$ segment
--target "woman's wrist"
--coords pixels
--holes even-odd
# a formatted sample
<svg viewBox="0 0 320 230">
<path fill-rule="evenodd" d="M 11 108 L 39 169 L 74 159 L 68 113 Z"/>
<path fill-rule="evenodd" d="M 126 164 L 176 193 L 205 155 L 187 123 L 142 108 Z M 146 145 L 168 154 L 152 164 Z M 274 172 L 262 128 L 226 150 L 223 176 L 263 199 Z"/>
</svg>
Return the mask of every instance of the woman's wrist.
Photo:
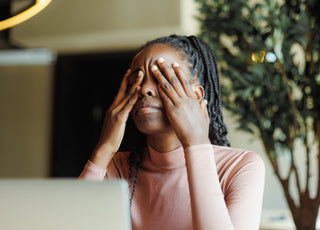
<svg viewBox="0 0 320 230">
<path fill-rule="evenodd" d="M 98 166 L 104 169 L 107 168 L 108 165 L 112 158 L 114 154 L 113 147 L 107 144 L 101 144 L 103 145 L 98 145 L 93 152 L 90 158 L 90 162 L 91 161 Z"/>
<path fill-rule="evenodd" d="M 211 144 L 210 140 L 208 139 L 210 138 L 203 138 L 201 139 L 196 139 L 185 141 L 182 143 L 184 149 L 189 148 L 187 147 L 193 146 L 207 144 Z"/>
</svg>

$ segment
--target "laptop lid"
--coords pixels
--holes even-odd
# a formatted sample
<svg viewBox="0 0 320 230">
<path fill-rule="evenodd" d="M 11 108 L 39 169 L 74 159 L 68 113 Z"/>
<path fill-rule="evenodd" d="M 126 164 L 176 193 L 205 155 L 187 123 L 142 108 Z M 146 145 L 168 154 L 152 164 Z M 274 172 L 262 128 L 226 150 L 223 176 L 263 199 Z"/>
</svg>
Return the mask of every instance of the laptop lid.
<svg viewBox="0 0 320 230">
<path fill-rule="evenodd" d="M 128 186 L 125 180 L 107 180 L 102 182 L 73 179 L 2 179 L 0 182 L 0 229 L 13 230 L 92 230 L 131 230 L 131 222 L 128 195 Z"/>
</svg>

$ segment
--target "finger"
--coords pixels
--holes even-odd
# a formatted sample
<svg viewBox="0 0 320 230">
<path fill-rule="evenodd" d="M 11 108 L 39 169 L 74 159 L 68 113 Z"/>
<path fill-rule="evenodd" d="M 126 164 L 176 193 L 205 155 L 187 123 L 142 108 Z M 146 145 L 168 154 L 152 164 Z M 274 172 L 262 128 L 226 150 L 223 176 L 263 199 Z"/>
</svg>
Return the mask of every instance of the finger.
<svg viewBox="0 0 320 230">
<path fill-rule="evenodd" d="M 132 86 L 126 93 L 121 100 L 119 100 L 118 104 L 113 105 L 117 108 L 114 108 L 115 112 L 119 112 L 120 111 L 125 107 L 127 103 L 132 102 L 132 98 L 137 96 L 139 95 L 136 95 L 138 90 L 140 93 L 140 90 L 141 86 L 140 86 L 142 81 L 143 75 L 142 71 L 139 72 L 142 72 L 138 74 L 138 78 L 135 83 Z"/>
<path fill-rule="evenodd" d="M 208 122 L 210 121 L 210 120 L 207 108 L 207 99 L 206 101 L 205 99 L 201 101 L 200 104 L 201 107 Z"/>
<path fill-rule="evenodd" d="M 118 101 L 122 99 L 125 94 L 127 90 L 128 81 L 128 77 L 129 77 L 131 73 L 131 69 L 128 69 L 124 76 L 122 80 L 117 94 L 114 100 L 113 104 L 118 104 Z"/>
<path fill-rule="evenodd" d="M 123 116 L 124 114 L 126 121 L 129 115 L 132 110 L 133 107 L 138 99 L 140 93 L 141 87 L 137 86 L 139 87 L 136 87 L 134 94 L 123 103 L 123 105 L 121 105 L 121 109 L 119 113 Z"/>
<path fill-rule="evenodd" d="M 175 73 L 179 80 L 181 84 L 183 89 L 186 94 L 187 95 L 191 97 L 196 97 L 196 96 L 190 84 L 189 78 L 185 75 L 180 66 L 178 63 L 174 62 L 172 65 L 173 69 L 174 69 Z"/>
<path fill-rule="evenodd" d="M 138 94 L 140 91 L 141 87 L 139 86 L 135 88 L 133 93 L 128 94 L 118 103 L 120 104 L 115 105 L 114 109 L 113 110 L 115 114 L 118 114 L 122 112 L 120 111 L 123 111 L 125 107 L 129 104 L 128 109 L 129 107 L 130 111 L 127 112 L 130 113 L 130 112 L 136 102 L 139 95 Z"/>
<path fill-rule="evenodd" d="M 143 71 L 139 71 L 138 74 L 138 76 L 134 83 L 129 89 L 128 86 L 128 77 L 130 76 L 131 70 L 130 73 L 124 77 L 123 82 L 122 80 L 121 86 L 117 95 L 114 101 L 113 106 L 115 106 L 125 99 L 125 97 L 129 98 L 133 95 L 136 90 L 137 87 L 141 85 L 142 81 L 144 76 Z"/>
<path fill-rule="evenodd" d="M 173 103 L 178 103 L 177 101 L 179 97 L 179 96 L 169 81 L 164 77 L 159 68 L 155 65 L 154 64 L 151 68 L 151 70 L 154 76 L 158 82 L 158 85 L 162 88 L 165 93 L 170 99 Z"/>
<path fill-rule="evenodd" d="M 158 92 L 161 99 L 163 105 L 166 110 L 167 110 L 174 106 L 174 105 L 170 99 L 167 95 L 163 88 L 159 85 L 158 86 Z"/>
<path fill-rule="evenodd" d="M 185 93 L 181 84 L 175 72 L 172 68 L 172 67 L 167 64 L 163 58 L 159 58 L 157 61 L 158 64 L 160 68 L 160 70 L 163 74 L 166 79 L 168 80 L 175 90 L 179 96 L 183 96 Z"/>
<path fill-rule="evenodd" d="M 136 78 L 132 80 L 128 80 L 128 84 L 126 94 L 127 95 L 131 96 L 136 90 L 137 87 L 141 85 L 143 77 L 144 76 L 143 71 L 139 70 L 141 71 L 138 71 L 138 74 Z"/>
</svg>

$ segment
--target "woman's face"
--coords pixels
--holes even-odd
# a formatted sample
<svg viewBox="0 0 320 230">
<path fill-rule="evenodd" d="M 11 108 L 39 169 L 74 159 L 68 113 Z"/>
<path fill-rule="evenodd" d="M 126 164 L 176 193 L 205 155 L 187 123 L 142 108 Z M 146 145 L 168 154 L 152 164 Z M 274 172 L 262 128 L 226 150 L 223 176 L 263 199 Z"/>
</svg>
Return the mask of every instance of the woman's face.
<svg viewBox="0 0 320 230">
<path fill-rule="evenodd" d="M 179 63 L 185 75 L 190 77 L 190 73 L 188 64 L 179 51 L 167 45 L 161 44 L 154 44 L 140 51 L 135 57 L 131 65 L 131 74 L 129 77 L 129 86 L 134 83 L 139 71 L 142 71 L 144 76 L 141 86 L 140 96 L 131 113 L 137 128 L 143 133 L 151 135 L 173 131 L 169 123 L 160 98 L 158 92 L 157 83 L 152 73 L 151 68 L 152 66 L 157 64 L 156 61 L 161 57 L 165 60 L 167 64 L 171 66 L 175 62 Z"/>
</svg>

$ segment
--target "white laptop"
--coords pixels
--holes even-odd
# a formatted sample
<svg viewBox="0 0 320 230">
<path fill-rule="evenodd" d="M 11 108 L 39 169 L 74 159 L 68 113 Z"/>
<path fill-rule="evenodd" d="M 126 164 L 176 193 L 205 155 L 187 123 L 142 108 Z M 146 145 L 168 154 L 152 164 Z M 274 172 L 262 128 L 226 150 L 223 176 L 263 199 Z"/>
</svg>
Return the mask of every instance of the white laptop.
<svg viewBox="0 0 320 230">
<path fill-rule="evenodd" d="M 112 180 L 100 182 L 89 181 L 74 179 L 0 179 L 0 229 L 7 230 L 110 230 L 131 230 L 131 222 L 128 197 L 128 186 L 126 182 L 122 180 Z"/>
</svg>

